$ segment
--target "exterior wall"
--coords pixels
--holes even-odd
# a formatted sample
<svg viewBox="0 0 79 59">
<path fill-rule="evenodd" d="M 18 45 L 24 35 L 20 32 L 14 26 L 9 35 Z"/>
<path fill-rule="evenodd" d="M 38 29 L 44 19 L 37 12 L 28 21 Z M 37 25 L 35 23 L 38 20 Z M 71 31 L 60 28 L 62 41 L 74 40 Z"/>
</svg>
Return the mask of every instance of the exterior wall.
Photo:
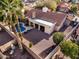
<svg viewBox="0 0 79 59">
<path fill-rule="evenodd" d="M 38 30 L 40 30 L 40 26 L 44 26 L 45 27 L 45 31 L 43 32 L 50 34 L 54 31 L 55 27 L 56 22 L 55 24 L 54 22 L 54 25 L 50 27 L 51 26 L 46 25 L 36 22 L 32 19 L 29 19 L 29 25 L 31 25 L 30 22 L 34 23 L 33 24 L 33 28 L 35 28 L 35 24 L 38 24 L 39 28 L 38 26 Z"/>
<path fill-rule="evenodd" d="M 45 32 L 49 34 L 51 34 L 55 29 L 55 25 L 51 27 L 45 26 Z"/>
</svg>

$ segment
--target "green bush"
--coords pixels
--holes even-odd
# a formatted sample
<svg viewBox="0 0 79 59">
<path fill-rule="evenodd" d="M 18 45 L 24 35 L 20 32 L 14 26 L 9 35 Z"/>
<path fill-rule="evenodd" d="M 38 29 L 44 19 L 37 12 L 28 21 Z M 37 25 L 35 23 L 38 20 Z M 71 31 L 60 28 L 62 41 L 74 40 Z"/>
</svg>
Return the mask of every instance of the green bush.
<svg viewBox="0 0 79 59">
<path fill-rule="evenodd" d="M 35 8 L 41 9 L 45 6 L 44 1 L 39 1 L 38 3 L 37 1 Z"/>
<path fill-rule="evenodd" d="M 71 9 L 71 13 L 72 11 L 75 15 L 76 14 L 78 9 L 77 6 L 78 5 L 72 4 Z"/>
<path fill-rule="evenodd" d="M 29 46 L 30 49 L 32 47 L 32 43 L 30 41 Z"/>
<path fill-rule="evenodd" d="M 61 32 L 55 32 L 53 36 L 53 39 L 54 43 L 59 44 L 64 38 L 64 34 Z"/>
<path fill-rule="evenodd" d="M 78 45 L 69 40 L 70 41 L 65 40 L 61 42 L 60 47 L 63 54 L 67 56 L 71 57 L 71 59 L 76 59 L 78 57 L 79 49 Z"/>
<path fill-rule="evenodd" d="M 41 1 L 37 2 L 35 8 L 37 8 L 41 9 L 45 6 L 49 8 L 53 11 L 56 11 L 57 5 L 56 1 L 49 0 L 51 1 Z"/>
<path fill-rule="evenodd" d="M 48 1 L 48 3 L 47 1 L 45 5 L 53 11 L 56 11 L 57 5 L 56 1 Z"/>
</svg>

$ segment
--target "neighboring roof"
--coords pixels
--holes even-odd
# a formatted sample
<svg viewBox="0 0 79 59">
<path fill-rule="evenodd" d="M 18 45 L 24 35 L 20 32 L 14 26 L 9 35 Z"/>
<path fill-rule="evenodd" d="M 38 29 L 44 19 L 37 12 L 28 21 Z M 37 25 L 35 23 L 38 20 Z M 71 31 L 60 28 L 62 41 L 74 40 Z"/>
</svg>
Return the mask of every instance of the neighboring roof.
<svg viewBox="0 0 79 59">
<path fill-rule="evenodd" d="M 75 16 L 71 14 L 68 14 L 67 17 L 68 20 L 72 21 L 72 20 Z"/>
<path fill-rule="evenodd" d="M 60 13 L 56 12 L 44 12 L 41 10 L 35 9 L 33 9 L 31 10 L 26 13 L 25 14 L 26 17 L 32 18 L 32 13 L 35 12 L 36 13 L 36 17 L 35 18 L 44 20 L 45 21 L 52 22 L 52 23 L 56 22 L 56 24 L 58 27 L 67 15 L 64 13 L 62 13 L 58 12 Z"/>
<path fill-rule="evenodd" d="M 77 16 L 76 16 L 71 20 L 74 21 L 76 20 L 76 22 L 79 22 L 79 17 Z"/>
<path fill-rule="evenodd" d="M 70 16 L 68 13 L 67 18 L 68 20 L 73 21 L 79 22 L 79 17 L 75 15 L 70 14 Z"/>
<path fill-rule="evenodd" d="M 23 2 L 27 3 L 31 3 L 37 1 L 35 0 L 23 0 Z"/>
<path fill-rule="evenodd" d="M 9 33 L 7 33 L 3 28 L 0 32 L 0 46 L 1 46 L 7 43 L 12 40 L 13 40 L 13 37 L 10 36 Z"/>
<path fill-rule="evenodd" d="M 33 30 L 29 30 L 29 31 L 24 33 L 23 36 L 28 40 L 34 44 L 38 43 L 39 42 L 44 39 L 47 39 L 51 36 L 48 34 L 43 32 L 36 29 L 31 29 Z"/>
<path fill-rule="evenodd" d="M 77 34 L 78 36 L 79 34 L 79 26 L 76 32 Z"/>
<path fill-rule="evenodd" d="M 71 3 L 61 2 L 58 6 L 62 8 L 66 8 L 70 9 L 71 5 Z"/>
<path fill-rule="evenodd" d="M 67 7 L 58 7 L 58 11 L 67 12 L 69 12 L 70 8 L 69 10 Z"/>
</svg>

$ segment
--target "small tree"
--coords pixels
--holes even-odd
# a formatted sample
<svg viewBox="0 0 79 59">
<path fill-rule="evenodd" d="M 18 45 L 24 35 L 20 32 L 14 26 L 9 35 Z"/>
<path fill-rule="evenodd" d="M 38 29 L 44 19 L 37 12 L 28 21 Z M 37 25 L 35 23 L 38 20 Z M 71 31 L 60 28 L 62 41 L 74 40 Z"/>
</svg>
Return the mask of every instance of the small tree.
<svg viewBox="0 0 79 59">
<path fill-rule="evenodd" d="M 74 5 L 74 3 L 71 7 L 71 12 L 75 13 L 76 15 L 78 8 L 77 10 L 77 5 Z"/>
<path fill-rule="evenodd" d="M 53 11 L 56 11 L 57 5 L 56 1 L 49 1 L 47 4 L 49 8 Z"/>
<path fill-rule="evenodd" d="M 45 6 L 51 9 L 53 11 L 55 11 L 57 7 L 57 2 L 56 1 L 48 0 L 45 1 L 41 0 L 43 1 L 39 0 L 41 1 L 36 2 L 36 4 L 35 8 L 38 8 L 43 9 L 41 8 Z"/>
<path fill-rule="evenodd" d="M 79 50 L 78 52 L 79 48 L 78 45 L 74 43 L 71 41 L 70 41 L 64 40 L 66 41 L 62 41 L 60 45 L 61 50 L 64 55 L 71 57 L 71 59 L 76 59 L 78 56 Z"/>
<path fill-rule="evenodd" d="M 55 33 L 54 33 L 53 37 L 53 41 L 57 44 L 59 44 L 64 38 L 64 34 L 61 32 L 57 32 Z"/>
<path fill-rule="evenodd" d="M 31 48 L 33 44 L 32 43 L 31 41 L 29 44 L 29 48 Z"/>
<path fill-rule="evenodd" d="M 42 7 L 46 6 L 44 5 L 44 1 L 39 1 L 37 2 L 36 3 L 35 9 L 36 8 L 42 9 Z"/>
<path fill-rule="evenodd" d="M 55 0 L 58 5 L 61 1 L 62 0 Z"/>
</svg>

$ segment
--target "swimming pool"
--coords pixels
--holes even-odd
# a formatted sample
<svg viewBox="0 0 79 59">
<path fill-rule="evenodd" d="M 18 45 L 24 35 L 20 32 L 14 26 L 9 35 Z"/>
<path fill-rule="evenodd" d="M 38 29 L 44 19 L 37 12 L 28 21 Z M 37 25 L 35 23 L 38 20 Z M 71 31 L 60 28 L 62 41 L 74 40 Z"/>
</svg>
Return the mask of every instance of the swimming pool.
<svg viewBox="0 0 79 59">
<path fill-rule="evenodd" d="M 20 28 L 21 32 L 24 32 L 26 29 L 24 25 L 24 23 L 19 23 Z M 15 27 L 16 27 L 16 32 L 20 32 L 19 31 L 17 23 Z"/>
</svg>

